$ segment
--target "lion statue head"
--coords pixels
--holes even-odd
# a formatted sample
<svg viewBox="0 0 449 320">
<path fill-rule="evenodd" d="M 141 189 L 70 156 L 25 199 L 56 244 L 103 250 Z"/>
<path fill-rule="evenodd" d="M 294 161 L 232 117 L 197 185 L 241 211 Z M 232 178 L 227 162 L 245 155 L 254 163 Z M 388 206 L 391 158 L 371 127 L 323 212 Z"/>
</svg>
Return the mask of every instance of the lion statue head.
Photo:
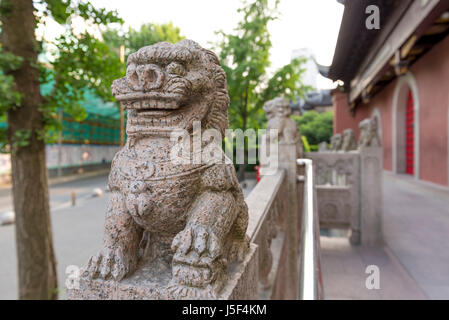
<svg viewBox="0 0 449 320">
<path fill-rule="evenodd" d="M 264 104 L 263 109 L 266 115 L 268 121 L 267 125 L 267 129 L 274 129 L 278 130 L 279 134 L 279 142 L 284 143 L 295 143 L 300 141 L 300 135 L 295 121 L 289 118 L 291 111 L 290 104 L 284 97 L 278 97 L 268 101 Z"/>
<path fill-rule="evenodd" d="M 351 129 L 345 129 L 343 133 L 343 138 L 341 150 L 345 152 L 355 150 L 359 147 L 358 146 L 357 140 L 356 140 L 354 131 Z"/>
<path fill-rule="evenodd" d="M 338 133 L 331 137 L 331 151 L 340 151 L 342 146 L 342 135 Z"/>
<path fill-rule="evenodd" d="M 183 40 L 175 44 L 163 42 L 142 48 L 128 56 L 126 76 L 115 81 L 112 85 L 112 91 L 115 97 L 128 110 L 127 131 L 128 136 L 159 136 L 168 137 L 173 130 L 182 129 L 191 132 L 194 121 L 201 121 L 202 129 L 216 129 L 224 136 L 224 131 L 228 126 L 227 109 L 229 105 L 229 98 L 226 86 L 226 75 L 219 63 L 217 56 L 211 51 L 203 48 L 195 42 L 190 40 Z"/>
<path fill-rule="evenodd" d="M 264 104 L 263 109 L 266 114 L 267 120 L 269 121 L 275 118 L 284 118 L 288 117 L 291 113 L 291 111 L 289 103 L 285 98 L 281 97 L 278 97 L 268 101 Z"/>
<path fill-rule="evenodd" d="M 381 144 L 378 132 L 378 128 L 377 119 L 376 117 L 371 117 L 373 118 L 369 118 L 365 119 L 359 123 L 360 134 L 359 141 L 359 147 L 377 147 L 381 146 Z"/>
</svg>

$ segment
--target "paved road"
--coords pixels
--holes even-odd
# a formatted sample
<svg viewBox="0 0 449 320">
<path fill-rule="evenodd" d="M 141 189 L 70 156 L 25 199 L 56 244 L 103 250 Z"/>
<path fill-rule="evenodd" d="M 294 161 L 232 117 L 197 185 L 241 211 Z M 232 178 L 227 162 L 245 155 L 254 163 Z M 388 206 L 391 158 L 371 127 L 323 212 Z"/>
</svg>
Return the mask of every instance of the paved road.
<svg viewBox="0 0 449 320">
<path fill-rule="evenodd" d="M 99 250 L 102 242 L 104 218 L 108 193 L 104 192 L 102 197 L 93 198 L 91 195 L 94 188 L 100 188 L 105 192 L 107 180 L 105 175 L 93 178 L 55 185 L 50 188 L 51 212 L 55 248 L 58 265 L 58 278 L 61 291 L 61 298 L 65 298 L 65 270 L 68 265 L 76 265 L 81 266 L 85 264 L 90 256 Z M 14 225 L 0 226 L 0 274 L 0 299 L 17 299 L 17 280 Z M 9 192 L 4 192 L 0 199 L 0 212 L 8 211 L 12 209 L 11 197 Z M 71 206 L 71 191 L 76 191 L 77 197 L 76 207 Z"/>
<path fill-rule="evenodd" d="M 83 199 L 90 197 L 94 188 L 100 188 L 104 189 L 106 186 L 106 181 L 107 173 L 98 176 L 83 178 L 78 180 L 62 183 L 55 184 L 50 187 L 50 201 L 52 210 L 56 210 L 70 206 L 71 206 L 71 192 L 75 192 L 77 196 L 77 199 Z M 0 213 L 11 211 L 13 207 L 12 200 L 11 189 L 2 189 L 0 192 Z"/>
</svg>

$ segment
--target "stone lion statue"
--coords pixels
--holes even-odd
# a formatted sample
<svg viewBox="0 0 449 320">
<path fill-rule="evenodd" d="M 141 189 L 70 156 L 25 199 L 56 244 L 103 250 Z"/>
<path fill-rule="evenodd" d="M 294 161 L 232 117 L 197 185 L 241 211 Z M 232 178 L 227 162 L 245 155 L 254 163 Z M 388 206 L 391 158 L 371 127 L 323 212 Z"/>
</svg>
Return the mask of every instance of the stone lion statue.
<svg viewBox="0 0 449 320">
<path fill-rule="evenodd" d="M 289 118 L 291 111 L 288 101 L 285 98 L 279 97 L 268 101 L 264 105 L 263 110 L 265 111 L 268 122 L 267 126 L 267 130 L 272 129 L 277 129 L 279 134 L 278 138 L 280 143 L 296 143 L 300 142 L 300 135 L 295 121 Z"/>
<path fill-rule="evenodd" d="M 127 126 L 128 142 L 114 157 L 109 178 L 109 188 L 112 194 L 106 216 L 104 244 L 100 252 L 89 260 L 86 270 L 91 278 L 111 279 L 119 281 L 144 268 L 149 272 L 169 270 L 170 277 L 167 288 L 175 297 L 198 298 L 216 298 L 226 278 L 228 264 L 245 257 L 249 244 L 246 234 L 248 222 L 248 211 L 232 162 L 174 164 L 170 159 L 170 151 L 175 143 L 169 139 L 172 130 L 184 130 L 192 134 L 194 121 L 201 121 L 201 131 L 214 128 L 223 134 L 228 125 L 227 109 L 229 104 L 225 74 L 216 55 L 190 40 L 183 40 L 175 44 L 163 42 L 142 48 L 128 57 L 126 76 L 115 81 L 112 86 L 112 93 L 128 111 Z"/>
<path fill-rule="evenodd" d="M 357 150 L 358 146 L 357 140 L 356 140 L 354 132 L 352 129 L 345 129 L 343 133 L 343 140 L 341 150 L 344 152 L 352 151 L 353 150 Z"/>
<path fill-rule="evenodd" d="M 377 118 L 373 117 L 374 118 L 368 118 L 360 122 L 359 126 L 360 132 L 359 143 L 359 147 L 377 147 L 381 146 L 378 130 Z"/>
<path fill-rule="evenodd" d="M 342 146 L 342 138 L 341 134 L 336 134 L 331 137 L 331 144 L 330 151 L 337 152 L 335 151 L 340 151 Z"/>
<path fill-rule="evenodd" d="M 330 151 L 328 149 L 328 145 L 326 141 L 324 141 L 319 144 L 318 152 L 326 152 Z"/>
</svg>

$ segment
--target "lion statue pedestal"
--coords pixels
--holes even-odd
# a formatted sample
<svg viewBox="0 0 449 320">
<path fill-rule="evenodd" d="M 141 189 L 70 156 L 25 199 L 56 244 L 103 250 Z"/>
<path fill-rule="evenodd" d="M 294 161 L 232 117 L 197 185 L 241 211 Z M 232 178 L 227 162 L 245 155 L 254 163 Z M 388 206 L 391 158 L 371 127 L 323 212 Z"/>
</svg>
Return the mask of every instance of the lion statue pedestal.
<svg viewBox="0 0 449 320">
<path fill-rule="evenodd" d="M 194 290 L 186 291 L 186 295 L 180 294 L 170 289 L 170 283 L 172 271 L 169 267 L 164 270 L 157 266 L 149 264 L 140 266 L 133 275 L 120 281 L 99 279 L 92 279 L 89 277 L 81 276 L 78 283 L 78 289 L 72 289 L 68 290 L 68 298 L 71 300 L 167 300 L 190 299 L 212 299 L 207 295 L 201 296 L 201 290 Z M 215 299 L 222 300 L 252 300 L 257 299 L 258 278 L 257 275 L 258 270 L 257 259 L 257 245 L 251 244 L 248 252 L 243 261 L 232 266 L 227 273 L 227 278 Z"/>
</svg>

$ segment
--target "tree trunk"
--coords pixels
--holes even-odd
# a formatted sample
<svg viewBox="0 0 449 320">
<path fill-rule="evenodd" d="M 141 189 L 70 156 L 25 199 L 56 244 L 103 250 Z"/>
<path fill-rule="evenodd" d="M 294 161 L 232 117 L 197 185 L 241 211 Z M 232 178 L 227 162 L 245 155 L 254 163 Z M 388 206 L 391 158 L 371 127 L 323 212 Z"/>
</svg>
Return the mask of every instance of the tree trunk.
<svg viewBox="0 0 449 320">
<path fill-rule="evenodd" d="M 245 91 L 245 98 L 241 100 L 243 105 L 242 116 L 242 130 L 244 134 L 247 128 L 247 116 L 248 110 L 247 112 L 248 104 L 248 86 L 246 86 Z M 247 148 L 246 147 L 246 139 L 244 135 L 244 162 L 243 164 L 239 164 L 237 175 L 239 181 L 243 181 L 245 180 L 246 158 L 246 152 Z"/>
<path fill-rule="evenodd" d="M 238 169 L 237 176 L 239 181 L 242 182 L 245 180 L 245 164 L 239 164 Z"/>
<path fill-rule="evenodd" d="M 37 45 L 35 37 L 35 23 L 33 0 L 3 0 L 1 5 L 7 8 L 2 15 L 2 36 L 3 50 L 24 58 L 18 70 L 11 72 L 14 78 L 16 89 L 22 96 L 20 107 L 8 110 L 8 135 L 11 149 L 12 174 L 14 205 L 16 217 L 16 242 L 18 265 L 18 273 L 19 299 L 57 299 L 57 285 L 56 262 L 54 253 L 50 218 L 47 171 L 45 157 L 45 143 L 37 134 L 44 131 L 43 116 L 39 109 L 42 99 L 39 82 L 39 71 L 36 66 L 37 62 Z M 15 146 L 17 133 L 26 132 L 30 134 L 27 145 L 21 147 Z"/>
</svg>

